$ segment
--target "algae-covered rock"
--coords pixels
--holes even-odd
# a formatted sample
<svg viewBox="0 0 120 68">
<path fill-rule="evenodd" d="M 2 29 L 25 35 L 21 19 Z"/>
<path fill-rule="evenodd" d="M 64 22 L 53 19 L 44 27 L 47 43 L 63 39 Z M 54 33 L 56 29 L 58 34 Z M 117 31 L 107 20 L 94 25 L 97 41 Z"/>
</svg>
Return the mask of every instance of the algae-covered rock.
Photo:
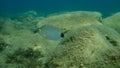
<svg viewBox="0 0 120 68">
<path fill-rule="evenodd" d="M 36 30 L 36 26 L 39 20 L 43 19 L 43 17 L 42 16 L 38 16 L 37 12 L 35 11 L 30 11 L 26 12 L 20 15 L 16 16 L 12 18 L 10 18 L 16 22 L 14 23 L 16 28 L 17 29 L 29 29 L 27 30 L 35 31 Z"/>
<path fill-rule="evenodd" d="M 74 12 L 69 12 L 61 14 L 49 16 L 46 18 L 42 20 L 41 19 L 37 25 L 38 28 L 42 27 L 43 25 L 48 24 L 55 26 L 59 28 L 63 31 L 65 31 L 71 29 L 77 28 L 81 26 L 85 26 L 93 24 L 95 25 L 96 24 L 102 24 L 98 21 L 101 21 L 101 14 L 98 12 L 93 12 L 81 11 L 78 11 Z"/>
<path fill-rule="evenodd" d="M 108 26 L 114 29 L 118 32 L 120 33 L 120 12 L 117 13 L 112 15 L 104 19 L 103 24 Z"/>
<path fill-rule="evenodd" d="M 85 12 L 72 12 L 70 13 L 63 14 L 52 16 L 50 16 L 45 19 L 41 20 L 38 24 L 38 28 L 42 27 L 44 25 L 49 24 L 55 26 L 59 28 L 64 31 L 63 32 L 64 36 L 60 43 L 59 43 L 57 48 L 55 48 L 55 50 L 47 62 L 46 65 L 48 68 L 115 68 L 120 67 L 119 63 L 120 61 L 120 52 L 119 54 L 120 48 L 120 36 L 118 32 L 117 32 L 113 29 L 102 24 L 102 22 L 101 17 L 99 13 Z"/>
<path fill-rule="evenodd" d="M 62 40 L 60 44 L 56 50 L 57 50 L 48 63 L 49 67 L 50 66 L 49 68 L 115 68 L 120 67 L 120 59 L 119 61 L 120 57 L 120 41 L 117 42 L 115 39 L 111 39 L 110 41 L 110 38 L 112 37 L 106 36 L 100 31 L 96 27 L 92 27 L 86 26 L 88 27 L 84 27 L 69 31 L 66 33 L 66 37 Z M 120 38 L 120 34 L 118 37 Z M 116 43 L 115 45 L 113 44 Z"/>
<path fill-rule="evenodd" d="M 40 51 L 34 50 L 32 48 L 22 49 L 24 48 L 20 48 L 17 50 L 12 54 L 8 54 L 6 58 L 6 61 L 5 62 L 9 65 L 11 65 L 18 64 L 14 66 L 16 67 L 29 68 L 29 67 L 34 68 L 40 68 L 42 64 L 42 60 L 41 59 L 45 56 L 42 55 Z"/>
<path fill-rule="evenodd" d="M 10 47 L 10 45 L 6 43 L 2 37 L 0 35 L 0 52 L 4 51 L 9 45 Z"/>
<path fill-rule="evenodd" d="M 2 59 L 0 63 L 0 64 L 2 63 L 4 64 L 0 65 L 2 67 L 10 68 L 23 67 L 28 67 L 37 68 L 35 67 L 41 68 L 43 65 L 43 61 L 47 58 L 43 58 L 46 56 L 48 56 L 49 51 L 51 51 L 57 46 L 58 42 L 59 41 L 55 41 L 42 38 L 39 34 L 35 34 L 30 31 L 26 30 L 17 30 L 19 31 L 15 31 L 17 32 L 9 35 L 1 35 L 4 40 L 5 43 L 4 44 L 1 40 L 0 47 L 2 53 L 0 54 L 3 56 L 0 56 L 0 59 Z M 44 57 L 41 58 L 40 56 L 42 56 L 38 53 L 41 53 Z M 9 47 L 8 45 L 9 43 Z M 34 57 L 35 55 L 35 59 Z"/>
<path fill-rule="evenodd" d="M 48 52 L 46 51 L 52 51 L 54 47 L 55 48 L 58 43 L 58 41 L 49 40 L 41 37 L 38 33 L 34 33 L 30 30 L 26 29 L 16 29 L 15 26 L 14 22 L 16 21 L 10 19 L 6 19 L 5 21 L 4 19 L 5 24 L 4 22 L 0 33 L 0 56 L 1 54 L 0 58 L 1 62 L 0 60 L 0 67 L 3 68 L 13 68 L 20 67 L 25 68 L 23 67 L 27 68 L 25 67 L 29 68 L 28 67 L 36 68 L 36 67 L 40 68 L 44 65 L 41 64 L 41 61 L 44 59 L 39 58 L 40 54 L 37 53 L 42 53 L 45 57 Z M 24 57 L 24 52 L 28 57 L 32 57 L 30 58 L 28 58 Z M 35 56 L 38 56 L 38 58 L 32 59 L 31 58 Z M 34 53 L 34 55 L 32 54 L 30 53 Z M 30 48 L 32 49 L 29 49 Z"/>
<path fill-rule="evenodd" d="M 98 12 L 81 11 L 77 11 L 75 12 L 67 12 L 62 14 L 50 15 L 45 18 L 36 17 L 36 13 L 32 12 L 28 12 L 25 16 L 19 17 L 15 19 L 6 19 L 6 20 L 3 26 L 0 26 L 2 29 L 0 35 L 1 41 L 0 39 L 0 44 L 2 44 L 2 50 L 0 53 L 0 67 L 3 68 L 119 68 L 120 66 L 120 34 L 114 29 L 104 24 L 107 19 L 107 18 L 102 21 L 101 14 Z M 33 31 L 37 28 L 39 32 L 34 33 Z M 56 36 L 57 38 L 59 37 L 60 39 L 56 41 Z M 35 25 L 38 21 L 37 27 Z M 35 24 L 32 23 L 36 22 L 35 23 Z"/>
</svg>

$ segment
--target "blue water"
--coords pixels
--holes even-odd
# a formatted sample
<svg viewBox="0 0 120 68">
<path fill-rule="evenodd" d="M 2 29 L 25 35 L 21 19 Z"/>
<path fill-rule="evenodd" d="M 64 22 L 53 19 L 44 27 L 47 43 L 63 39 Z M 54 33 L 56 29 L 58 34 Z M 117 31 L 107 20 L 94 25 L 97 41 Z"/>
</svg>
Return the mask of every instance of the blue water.
<svg viewBox="0 0 120 68">
<path fill-rule="evenodd" d="M 120 0 L 0 0 L 0 15 L 16 15 L 14 14 L 25 12 L 31 10 L 37 11 L 38 13 L 42 13 L 47 14 L 59 12 L 70 11 L 77 11 L 79 10 L 83 11 L 81 10 L 92 11 L 98 11 L 102 13 L 103 13 L 104 16 L 108 16 L 119 11 L 120 11 Z"/>
</svg>

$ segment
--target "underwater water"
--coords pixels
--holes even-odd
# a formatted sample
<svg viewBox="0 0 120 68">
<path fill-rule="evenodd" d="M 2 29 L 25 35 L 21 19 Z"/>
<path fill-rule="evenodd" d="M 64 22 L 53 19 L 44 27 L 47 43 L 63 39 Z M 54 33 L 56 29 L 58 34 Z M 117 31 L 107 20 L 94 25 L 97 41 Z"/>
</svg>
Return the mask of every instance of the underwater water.
<svg viewBox="0 0 120 68">
<path fill-rule="evenodd" d="M 71 0 L 58 0 L 60 1 L 56 0 L 35 0 L 37 1 L 31 0 L 11 0 L 13 1 L 9 0 L 0 0 L 0 15 L 15 15 L 15 14 L 24 12 L 29 11 L 31 10 L 36 11 L 41 14 L 42 13 L 46 14 L 45 15 L 47 14 L 59 12 L 72 11 L 97 11 L 103 13 L 104 16 L 108 16 L 112 14 L 118 12 L 116 11 L 120 11 L 120 1 L 118 0 L 108 0 L 110 1 L 106 0 L 89 0 L 91 1 L 87 0 L 73 0 L 75 1 Z"/>
<path fill-rule="evenodd" d="M 0 0 L 0 68 L 120 68 L 120 0 Z"/>
</svg>

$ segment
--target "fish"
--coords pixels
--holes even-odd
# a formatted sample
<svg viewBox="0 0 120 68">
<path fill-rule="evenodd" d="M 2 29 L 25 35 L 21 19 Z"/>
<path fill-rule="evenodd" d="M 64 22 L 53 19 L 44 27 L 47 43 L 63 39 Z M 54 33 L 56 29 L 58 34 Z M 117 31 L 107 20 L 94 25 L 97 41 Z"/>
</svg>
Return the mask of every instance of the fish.
<svg viewBox="0 0 120 68">
<path fill-rule="evenodd" d="M 61 38 L 61 33 L 62 33 L 60 29 L 58 27 L 48 24 L 46 24 L 42 26 L 39 28 L 39 34 L 43 37 L 47 39 L 54 40 L 60 40 Z"/>
</svg>

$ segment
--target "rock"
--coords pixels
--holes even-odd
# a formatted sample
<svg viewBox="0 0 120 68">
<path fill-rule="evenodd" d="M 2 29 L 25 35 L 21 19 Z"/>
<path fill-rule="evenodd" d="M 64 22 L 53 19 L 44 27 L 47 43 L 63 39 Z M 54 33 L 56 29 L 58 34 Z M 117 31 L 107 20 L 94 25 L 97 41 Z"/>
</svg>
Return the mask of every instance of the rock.
<svg viewBox="0 0 120 68">
<path fill-rule="evenodd" d="M 68 30 L 62 33 L 64 33 L 64 37 L 63 38 L 53 52 L 53 54 L 49 55 L 52 57 L 46 62 L 46 66 L 49 68 L 115 68 L 120 67 L 119 63 L 120 61 L 120 52 L 119 54 L 120 48 L 120 36 L 118 32 L 117 32 L 113 29 L 109 27 L 102 24 L 102 21 L 100 16 L 93 13 L 87 12 L 72 12 L 74 13 L 69 13 L 52 16 L 49 17 L 43 20 L 42 20 L 38 23 L 38 27 L 41 27 L 42 25 L 49 24 L 53 25 L 61 29 L 63 29 Z"/>
<path fill-rule="evenodd" d="M 29 27 L 32 28 L 30 26 L 26 26 L 23 21 L 20 21 L 12 19 L 7 20 L 4 25 L 7 27 L 2 26 L 2 30 L 9 34 L 6 34 L 0 33 L 0 37 L 3 39 L 5 43 L 11 45 L 6 48 L 7 47 L 4 47 L 0 54 L 0 63 L 0 67 L 5 68 L 14 68 L 18 67 L 22 68 L 26 67 L 33 68 L 119 68 L 120 66 L 120 34 L 114 28 L 109 26 L 105 24 L 105 18 L 104 21 L 103 21 L 99 12 L 78 11 L 77 11 L 75 12 L 69 12 L 61 14 L 51 15 L 45 18 L 38 20 L 40 18 L 37 18 L 38 23 L 37 26 L 38 29 L 43 29 L 42 26 L 47 25 L 51 25 L 53 27 L 60 29 L 61 33 L 59 32 L 61 39 L 56 41 L 42 37 L 39 33 L 33 33 Z M 16 28 L 16 24 L 18 27 L 22 22 L 22 25 L 25 25 L 25 28 L 20 29 Z M 50 33 L 53 36 L 54 33 Z M 46 29 L 49 31 L 49 28 Z M 49 33 L 48 34 L 47 36 L 49 36 Z M 17 22 L 17 24 L 14 23 Z M 10 24 L 10 28 L 9 25 L 9 23 Z M 51 31 L 52 32 L 53 28 Z"/>
<path fill-rule="evenodd" d="M 108 26 L 114 29 L 118 32 L 120 33 L 120 12 L 116 13 L 108 17 L 103 20 L 103 24 Z"/>
<path fill-rule="evenodd" d="M 71 30 L 66 33 L 66 37 L 64 38 L 63 39 L 60 44 L 58 48 L 56 48 L 57 51 L 55 53 L 51 58 L 49 62 L 48 61 L 48 66 L 51 66 L 48 68 L 75 68 L 73 67 L 78 68 L 115 68 L 120 67 L 120 59 L 119 61 L 120 57 L 120 41 L 119 41 L 120 39 L 120 34 L 119 37 L 118 35 L 119 39 L 114 39 L 110 36 L 105 36 L 100 30 L 95 27 L 91 27 L 87 26 L 88 27 L 84 27 L 73 30 Z M 106 30 L 110 31 L 107 29 L 106 29 Z"/>
<path fill-rule="evenodd" d="M 61 29 L 63 32 L 71 29 L 77 28 L 83 26 L 85 26 L 93 24 L 95 25 L 96 24 L 102 24 L 98 21 L 101 21 L 101 14 L 97 12 L 93 12 L 81 11 L 78 11 L 74 12 L 70 12 L 57 15 L 49 16 L 46 18 L 42 20 L 41 19 L 37 25 L 38 28 L 42 27 L 43 25 L 48 24 L 55 26 Z"/>
</svg>

